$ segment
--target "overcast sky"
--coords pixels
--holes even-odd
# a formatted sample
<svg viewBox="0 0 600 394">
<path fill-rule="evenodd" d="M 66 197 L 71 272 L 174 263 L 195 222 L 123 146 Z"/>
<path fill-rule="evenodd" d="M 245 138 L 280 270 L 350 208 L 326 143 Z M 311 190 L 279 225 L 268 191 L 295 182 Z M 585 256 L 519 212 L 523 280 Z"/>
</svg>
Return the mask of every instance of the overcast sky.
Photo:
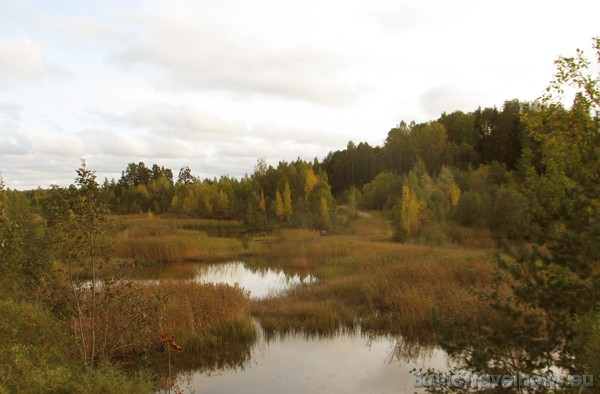
<svg viewBox="0 0 600 394">
<path fill-rule="evenodd" d="M 471 111 L 480 106 L 501 106 L 505 99 L 533 100 L 542 94 L 554 71 L 553 61 L 560 55 L 571 55 L 579 46 L 591 54 L 591 38 L 599 34 L 600 2 L 587 0 L 568 1 L 407 1 L 375 0 L 363 1 L 207 0 L 68 0 L 64 1 L 0 0 L 0 171 L 8 187 L 20 189 L 71 184 L 82 157 L 100 177 L 118 178 L 128 162 L 156 163 L 173 169 L 175 176 L 181 166 L 189 165 L 195 176 L 206 177 L 251 173 L 258 158 L 264 157 L 271 165 L 283 160 L 323 158 L 329 151 L 344 148 L 349 140 L 381 145 L 389 130 L 401 121 L 435 120 L 443 111 Z"/>
</svg>

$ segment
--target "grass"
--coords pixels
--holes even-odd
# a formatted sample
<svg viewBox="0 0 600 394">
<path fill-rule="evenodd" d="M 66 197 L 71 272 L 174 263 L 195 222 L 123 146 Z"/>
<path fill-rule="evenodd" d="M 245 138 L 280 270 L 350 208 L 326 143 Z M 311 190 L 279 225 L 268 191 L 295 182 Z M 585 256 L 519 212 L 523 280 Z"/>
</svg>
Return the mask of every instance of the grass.
<svg viewBox="0 0 600 394">
<path fill-rule="evenodd" d="M 255 236 L 246 251 L 237 239 L 222 237 L 210 237 L 199 229 L 219 226 L 235 228 L 236 224 L 219 224 L 214 221 L 168 219 L 126 218 L 117 239 L 115 250 L 119 256 L 133 258 L 148 262 L 161 262 L 240 259 L 244 255 L 252 265 L 282 268 L 289 272 L 312 273 L 319 281 L 309 286 L 302 286 L 281 297 L 252 301 L 251 311 L 261 322 L 265 331 L 288 330 L 305 330 L 311 332 L 323 332 L 337 330 L 340 326 L 349 327 L 359 323 L 364 328 L 401 331 L 405 335 L 430 334 L 449 322 L 458 322 L 475 330 L 485 317 L 480 310 L 487 307 L 472 294 L 472 289 L 486 289 L 492 285 L 492 265 L 487 258 L 487 249 L 452 246 L 435 247 L 423 245 L 394 243 L 390 241 L 393 231 L 387 220 L 375 212 L 363 213 L 357 220 L 346 221 L 344 231 L 323 236 L 316 231 L 297 229 L 284 229 L 275 234 Z M 485 239 L 479 244 L 474 234 L 468 234 L 469 245 L 489 245 Z"/>
<path fill-rule="evenodd" d="M 170 364 L 177 372 L 197 370 L 210 371 L 228 368 L 241 368 L 250 360 L 252 347 L 257 339 L 257 333 L 250 314 L 250 301 L 244 292 L 239 288 L 226 285 L 199 284 L 191 281 L 164 281 L 157 285 L 136 285 L 135 291 L 142 294 L 145 299 L 160 303 L 152 327 L 151 346 L 146 348 L 145 360 L 151 369 L 163 374 L 170 370 Z M 159 336 L 175 336 L 174 342 L 183 348 L 183 352 L 171 355 L 165 354 L 168 350 L 158 342 Z M 139 357 L 133 359 L 134 364 L 139 363 Z"/>
<path fill-rule="evenodd" d="M 241 289 L 222 284 L 200 284 L 193 282 L 180 282 L 173 281 L 162 283 L 157 286 L 149 286 L 156 297 L 167 299 L 160 312 L 161 319 L 160 326 L 160 333 L 168 335 L 175 335 L 177 343 L 190 353 L 201 353 L 219 348 L 229 343 L 241 343 L 252 344 L 256 339 L 256 331 L 250 317 L 250 301 Z"/>
<path fill-rule="evenodd" d="M 488 256 L 487 235 L 479 243 L 474 233 L 461 234 L 473 247 L 451 245 L 438 247 L 416 244 L 402 244 L 391 242 L 393 231 L 388 221 L 377 212 L 368 212 L 354 220 L 346 221 L 343 230 L 323 236 L 317 231 L 298 229 L 285 229 L 273 234 L 255 235 L 245 249 L 237 238 L 210 236 L 205 231 L 208 227 L 237 229 L 238 224 L 199 220 L 166 218 L 128 217 L 122 220 L 117 234 L 115 251 L 116 255 L 146 262 L 207 261 L 242 259 L 253 265 L 275 267 L 291 273 L 310 273 L 318 279 L 316 283 L 301 286 L 280 297 L 252 301 L 243 307 L 235 302 L 228 306 L 242 309 L 258 318 L 267 334 L 279 331 L 299 331 L 325 333 L 358 325 L 367 330 L 402 333 L 405 337 L 433 338 L 435 332 L 458 324 L 476 333 L 481 323 L 490 319 L 486 305 L 473 294 L 473 290 L 489 289 L 492 282 L 492 265 Z M 171 295 L 178 299 L 177 310 L 180 315 L 169 319 L 179 322 L 170 328 L 186 327 L 182 334 L 191 348 L 199 351 L 209 343 L 220 343 L 214 336 L 220 330 L 241 338 L 251 339 L 253 330 L 248 320 L 234 318 L 239 326 L 204 327 L 201 335 L 197 335 L 199 321 L 207 322 L 207 318 L 200 309 L 201 302 L 193 307 L 188 298 L 198 289 L 171 285 Z M 205 295 L 202 300 L 215 298 Z"/>
<path fill-rule="evenodd" d="M 489 318 L 483 312 L 488 306 L 473 295 L 472 289 L 489 289 L 492 282 L 492 265 L 489 261 L 487 250 L 452 246 L 434 247 L 423 245 L 393 243 L 386 239 L 390 232 L 386 221 L 380 216 L 371 214 L 350 223 L 353 230 L 344 234 L 321 237 L 312 232 L 301 230 L 284 230 L 279 241 L 261 245 L 256 253 L 265 259 L 258 259 L 258 265 L 268 261 L 272 265 L 290 270 L 307 269 L 318 278 L 318 283 L 298 288 L 279 298 L 253 301 L 252 313 L 259 318 L 265 331 L 289 331 L 330 332 L 342 326 L 349 327 L 359 324 L 363 329 L 398 332 L 407 337 L 432 338 L 436 330 L 449 329 L 454 323 L 476 331 L 480 323 Z"/>
<path fill-rule="evenodd" d="M 318 231 L 294 229 L 280 231 L 279 236 L 271 240 L 271 242 L 254 242 L 251 249 L 251 254 L 259 260 L 271 265 L 275 265 L 282 268 L 290 268 L 302 270 L 313 269 L 319 264 L 328 260 L 347 256 L 349 251 L 346 244 L 342 242 L 333 242 L 331 237 L 320 236 Z"/>
<path fill-rule="evenodd" d="M 253 317 L 259 320 L 267 336 L 301 331 L 307 335 L 332 335 L 342 329 L 361 328 L 362 332 L 392 334 L 430 345 L 438 333 L 458 327 L 476 336 L 480 326 L 494 318 L 487 305 L 476 297 L 472 290 L 490 289 L 492 282 L 492 266 L 488 254 L 486 234 L 480 242 L 474 232 L 464 231 L 456 236 L 477 247 L 404 244 L 391 242 L 392 230 L 387 220 L 377 213 L 369 213 L 345 223 L 343 229 L 324 236 L 313 230 L 285 229 L 273 234 L 255 235 L 244 242 L 230 235 L 239 235 L 240 223 L 139 215 L 111 218 L 114 257 L 168 268 L 170 263 L 190 261 L 211 261 L 244 260 L 250 265 L 275 267 L 291 273 L 311 274 L 317 278 L 317 282 L 298 286 L 282 296 L 251 301 L 241 289 L 224 285 L 209 285 L 186 281 L 163 280 L 158 284 L 121 284 L 100 289 L 96 314 L 100 356 L 127 358 L 145 359 L 159 371 L 168 371 L 164 348 L 157 339 L 162 335 L 173 335 L 177 344 L 183 347 L 183 353 L 168 359 L 178 371 L 197 369 L 209 370 L 244 367 L 251 357 L 251 349 L 257 338 Z M 156 380 L 143 373 L 127 374 L 114 363 L 101 363 L 92 371 L 82 368 L 74 353 L 77 343 L 69 333 L 76 332 L 75 320 L 58 321 L 44 308 L 30 302 L 0 301 L 0 351 L 5 355 L 0 362 L 0 392 L 148 392 L 155 388 Z M 7 296 L 13 291 L 4 286 L 2 293 Z M 87 336 L 90 322 L 83 318 Z M 84 308 L 88 300 L 82 296 Z"/>
<path fill-rule="evenodd" d="M 239 222 L 223 221 L 196 219 L 149 218 L 144 216 L 137 215 L 123 218 L 114 218 L 114 241 L 113 256 L 143 263 L 157 263 L 191 261 L 222 261 L 236 258 L 244 251 L 239 239 L 228 237 L 213 237 L 208 235 L 208 231 L 222 231 L 239 229 Z"/>
<path fill-rule="evenodd" d="M 250 316 L 250 301 L 244 292 L 239 288 L 226 285 L 200 284 L 190 281 L 172 281 L 166 280 L 156 284 L 130 283 L 126 284 L 120 283 L 104 287 L 96 293 L 96 314 L 95 318 L 96 354 L 102 358 L 148 353 L 161 349 L 158 338 L 162 336 L 175 336 L 177 344 L 185 348 L 186 353 L 198 354 L 219 347 L 227 341 L 250 344 L 256 339 L 256 332 Z M 88 317 L 91 306 L 89 297 L 82 296 L 79 303 L 84 315 L 82 326 L 89 355 L 91 351 L 91 322 Z M 76 333 L 80 331 L 79 320 L 74 318 L 70 322 L 72 332 Z"/>
<path fill-rule="evenodd" d="M 50 392 L 73 393 L 115 393 L 119 392 L 138 393 L 149 393 L 155 388 L 155 380 L 145 372 L 127 374 L 114 363 L 104 362 L 92 370 L 83 366 L 72 356 L 70 338 L 66 327 L 41 306 L 26 301 L 0 300 L 0 334 L 2 338 L 0 345 L 0 352 L 4 355 L 0 359 L 0 393 L 31 393 Z"/>
</svg>

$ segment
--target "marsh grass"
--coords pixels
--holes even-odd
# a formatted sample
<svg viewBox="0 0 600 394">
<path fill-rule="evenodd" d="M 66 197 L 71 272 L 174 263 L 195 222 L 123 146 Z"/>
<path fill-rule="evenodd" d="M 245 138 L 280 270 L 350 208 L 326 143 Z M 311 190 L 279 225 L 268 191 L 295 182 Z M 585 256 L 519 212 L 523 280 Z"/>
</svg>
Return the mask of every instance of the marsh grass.
<svg viewBox="0 0 600 394">
<path fill-rule="evenodd" d="M 320 236 L 318 231 L 294 229 L 292 230 L 284 230 L 280 233 L 279 237 L 272 242 L 254 243 L 252 250 L 252 255 L 273 263 L 283 268 L 313 269 L 318 265 L 328 260 L 345 257 L 350 252 L 347 240 L 339 237 L 324 236 Z"/>
<path fill-rule="evenodd" d="M 161 263 L 191 261 L 221 261 L 235 259 L 241 254 L 242 248 L 239 240 L 228 238 L 215 238 L 200 234 L 187 234 L 183 233 L 160 237 L 133 238 L 121 237 L 117 239 L 114 251 L 115 256 L 145 263 Z"/>
<path fill-rule="evenodd" d="M 250 265 L 278 268 L 290 273 L 310 273 L 318 279 L 314 284 L 300 286 L 279 297 L 227 304 L 227 308 L 249 308 L 243 313 L 256 315 L 267 333 L 278 331 L 299 331 L 319 333 L 330 333 L 342 328 L 350 329 L 358 325 L 367 330 L 400 333 L 405 336 L 432 337 L 436 331 L 449 329 L 457 325 L 477 331 L 482 322 L 491 320 L 487 305 L 475 296 L 473 292 L 491 288 L 493 267 L 488 249 L 453 245 L 436 247 L 419 244 L 403 244 L 391 242 L 392 230 L 388 221 L 379 213 L 366 213 L 346 224 L 350 230 L 323 236 L 316 231 L 301 229 L 284 229 L 272 234 L 255 234 L 244 249 L 238 239 L 208 236 L 204 230 L 211 226 L 217 227 L 219 223 L 198 221 L 179 223 L 179 219 L 135 218 L 125 220 L 117 237 L 116 250 L 120 256 L 151 262 L 166 262 L 196 260 L 234 260 L 244 256 Z M 176 321 L 187 328 L 180 333 L 194 352 L 211 344 L 220 344 L 216 332 L 228 332 L 234 337 L 252 339 L 253 331 L 248 320 L 230 317 L 237 324 L 234 329 L 229 323 L 219 326 L 219 319 L 208 319 L 208 315 L 201 305 L 215 295 L 204 295 L 198 305 L 190 305 L 189 296 L 200 291 L 192 287 L 165 283 L 171 290 L 170 296 L 177 300 L 177 316 L 171 316 L 168 321 Z M 489 246 L 486 234 L 479 243 L 474 233 L 460 235 L 471 244 Z M 179 329 L 175 323 L 167 329 Z M 236 224 L 224 224 L 233 228 Z"/>
<path fill-rule="evenodd" d="M 97 307 L 95 316 L 96 332 L 92 333 L 89 314 L 85 314 L 88 306 L 85 289 L 82 289 L 81 306 L 85 315 L 84 319 L 70 319 L 69 323 L 71 332 L 82 332 L 86 344 L 91 343 L 91 336 L 95 335 L 97 345 L 96 352 L 99 358 L 106 359 L 114 357 L 124 358 L 133 355 L 147 354 L 151 357 L 164 349 L 159 340 L 160 336 L 175 336 L 175 342 L 184 348 L 184 352 L 204 356 L 210 359 L 215 359 L 210 354 L 226 347 L 248 348 L 256 339 L 256 331 L 250 315 L 250 302 L 246 294 L 239 288 L 226 285 L 201 284 L 190 281 L 167 281 L 158 283 L 120 282 L 108 287 L 102 287 L 96 294 Z"/>
<path fill-rule="evenodd" d="M 256 331 L 250 316 L 250 302 L 246 294 L 239 288 L 221 284 L 200 284 L 193 282 L 167 281 L 155 287 L 150 285 L 148 289 L 158 297 L 167 300 L 161 310 L 160 332 L 176 336 L 177 343 L 183 347 L 185 352 L 199 353 L 231 344 L 250 344 L 256 340 Z"/>
<path fill-rule="evenodd" d="M 400 244 L 387 241 L 386 223 L 380 223 L 381 231 L 375 230 L 382 218 L 371 215 L 351 222 L 357 229 L 354 235 L 343 234 L 321 237 L 303 230 L 283 230 L 280 242 L 265 244 L 260 252 L 271 259 L 271 264 L 288 269 L 308 268 L 318 281 L 308 286 L 301 286 L 279 298 L 253 301 L 251 312 L 260 319 L 265 331 L 291 331 L 332 332 L 341 326 L 349 328 L 359 324 L 363 330 L 397 332 L 408 337 L 432 338 L 436 331 L 448 330 L 457 325 L 471 329 L 475 333 L 482 322 L 493 318 L 488 306 L 475 295 L 474 291 L 492 288 L 493 265 L 486 249 L 452 246 L 438 247 L 416 244 Z"/>
<path fill-rule="evenodd" d="M 363 212 L 361 211 L 358 218 L 349 222 L 349 226 L 351 229 L 353 234 L 362 238 L 370 238 L 376 240 L 387 240 L 391 239 L 394 233 L 392 226 L 388 221 L 382 220 L 381 212 Z"/>
<path fill-rule="evenodd" d="M 300 287 L 290 291 L 283 297 L 266 298 L 252 303 L 252 313 L 260 320 L 262 328 L 268 338 L 277 333 L 285 333 L 302 332 L 308 334 L 326 335 L 335 333 L 342 327 L 353 327 L 356 321 L 356 312 L 348 305 L 339 302 L 331 292 L 328 298 L 320 298 L 315 290 L 323 286 L 320 284 Z"/>
<path fill-rule="evenodd" d="M 208 231 L 221 231 L 236 230 L 240 228 L 239 222 L 227 221 L 220 222 L 213 220 L 187 219 L 169 219 L 140 217 L 137 215 L 132 217 L 126 217 L 119 220 L 114 218 L 114 247 L 112 253 L 114 257 L 129 259 L 143 263 L 155 263 L 193 261 L 219 261 L 237 258 L 242 253 L 243 249 L 240 241 L 235 238 L 227 237 L 213 237 L 208 235 Z"/>
<path fill-rule="evenodd" d="M 228 237 L 241 237 L 246 231 L 242 223 L 238 221 L 228 220 L 193 219 L 179 219 L 178 226 L 182 229 L 196 231 L 205 231 L 209 236 Z"/>
</svg>

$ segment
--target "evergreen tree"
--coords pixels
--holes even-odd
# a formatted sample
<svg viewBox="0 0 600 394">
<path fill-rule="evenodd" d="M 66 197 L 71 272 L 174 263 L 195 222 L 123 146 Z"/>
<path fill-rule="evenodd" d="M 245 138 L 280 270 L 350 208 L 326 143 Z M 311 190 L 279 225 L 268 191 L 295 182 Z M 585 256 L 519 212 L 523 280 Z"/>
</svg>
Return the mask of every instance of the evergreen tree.
<svg viewBox="0 0 600 394">
<path fill-rule="evenodd" d="M 600 259 L 600 178 L 600 76 L 593 76 L 588 72 L 590 63 L 579 50 L 576 57 L 562 57 L 557 60 L 557 72 L 542 101 L 541 110 L 527 115 L 524 120 L 530 134 L 541 146 L 541 173 L 537 173 L 527 170 L 523 187 L 529 199 L 530 208 L 528 218 L 534 227 L 532 237 L 533 245 L 523 244 L 507 252 L 511 258 L 497 256 L 498 268 L 496 288 L 487 298 L 500 317 L 498 325 L 482 327 L 484 335 L 476 336 L 455 331 L 445 344 L 451 353 L 463 355 L 467 368 L 480 372 L 505 374 L 517 371 L 529 374 L 551 373 L 550 368 L 557 366 L 572 372 L 585 373 L 591 366 L 585 362 L 585 354 L 600 351 L 597 328 L 600 281 L 597 264 Z M 566 86 L 574 88 L 576 92 L 571 109 L 565 109 L 560 102 Z M 516 211 L 513 203 L 510 207 L 498 206 L 495 215 L 501 217 Z M 597 60 L 600 66 L 600 39 L 594 39 Z M 587 342 L 593 347 L 584 351 L 581 344 Z M 500 195 L 498 199 L 507 200 L 506 195 Z M 507 296 L 503 286 L 511 291 Z"/>
</svg>

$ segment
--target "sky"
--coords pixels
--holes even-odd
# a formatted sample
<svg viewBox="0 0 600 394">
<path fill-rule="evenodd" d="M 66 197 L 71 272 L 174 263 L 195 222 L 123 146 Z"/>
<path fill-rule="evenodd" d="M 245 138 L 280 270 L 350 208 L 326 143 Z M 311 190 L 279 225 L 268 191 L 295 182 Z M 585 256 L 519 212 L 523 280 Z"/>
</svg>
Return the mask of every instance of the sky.
<svg viewBox="0 0 600 394">
<path fill-rule="evenodd" d="M 591 38 L 599 34 L 600 1 L 549 1 L 325 0 L 286 1 L 282 0 L 56 0 L 0 0 L 0 172 L 8 188 L 23 189 L 71 184 L 83 158 L 101 179 L 118 178 L 129 162 L 164 165 L 176 174 L 185 165 L 199 178 L 227 175 L 237 177 L 252 172 L 259 157 L 275 166 L 282 160 L 325 158 L 328 152 L 344 148 L 349 140 L 381 146 L 389 130 L 403 120 L 420 122 L 437 119 L 442 112 L 473 111 L 479 106 L 500 106 L 508 99 L 534 100 L 541 95 L 554 74 L 554 60 L 560 55 L 573 55 L 578 47 L 591 54 Z"/>
</svg>

